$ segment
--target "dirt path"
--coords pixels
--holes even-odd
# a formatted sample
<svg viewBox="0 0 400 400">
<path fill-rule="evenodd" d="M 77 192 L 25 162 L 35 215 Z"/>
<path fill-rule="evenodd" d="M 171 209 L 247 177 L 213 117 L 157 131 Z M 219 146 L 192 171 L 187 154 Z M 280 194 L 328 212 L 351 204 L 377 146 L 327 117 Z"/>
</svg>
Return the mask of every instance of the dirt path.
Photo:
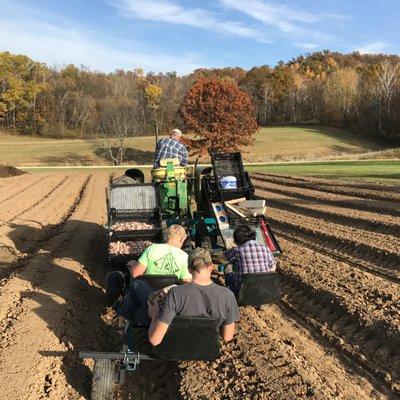
<svg viewBox="0 0 400 400">
<path fill-rule="evenodd" d="M 76 360 L 74 350 L 80 346 L 91 348 L 97 346 L 108 346 L 106 323 L 101 318 L 103 310 L 103 292 L 100 286 L 104 277 L 104 266 L 101 255 L 101 245 L 104 239 L 100 223 L 104 222 L 105 212 L 103 193 L 109 177 L 105 175 L 95 175 L 89 182 L 69 219 L 42 247 L 17 276 L 12 277 L 2 289 L 0 318 L 1 322 L 0 381 L 10 383 L 1 391 L 5 399 L 37 399 L 41 398 L 68 399 L 82 398 L 88 394 L 89 369 L 81 362 Z M 57 352 L 65 353 L 64 357 L 53 357 Z M 91 262 L 94 268 L 92 276 L 88 268 Z M 95 264 L 96 252 L 100 261 Z"/>
</svg>

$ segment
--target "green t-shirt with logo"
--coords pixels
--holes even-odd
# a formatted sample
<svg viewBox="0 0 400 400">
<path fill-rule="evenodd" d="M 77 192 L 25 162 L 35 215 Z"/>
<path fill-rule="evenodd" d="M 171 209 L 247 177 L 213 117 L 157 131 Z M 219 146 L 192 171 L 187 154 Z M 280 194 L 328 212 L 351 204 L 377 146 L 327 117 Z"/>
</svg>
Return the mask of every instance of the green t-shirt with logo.
<svg viewBox="0 0 400 400">
<path fill-rule="evenodd" d="M 153 244 L 145 249 L 138 261 L 143 265 L 147 267 L 144 275 L 176 275 L 180 279 L 190 279 L 191 276 L 188 270 L 188 256 L 186 252 L 176 247 L 166 244 Z"/>
</svg>

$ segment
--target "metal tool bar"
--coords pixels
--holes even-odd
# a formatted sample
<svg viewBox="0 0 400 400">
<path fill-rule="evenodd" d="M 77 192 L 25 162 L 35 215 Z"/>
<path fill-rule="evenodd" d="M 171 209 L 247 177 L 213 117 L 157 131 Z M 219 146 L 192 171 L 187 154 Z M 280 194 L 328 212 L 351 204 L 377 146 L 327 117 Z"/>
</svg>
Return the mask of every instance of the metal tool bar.
<svg viewBox="0 0 400 400">
<path fill-rule="evenodd" d="M 103 352 L 87 351 L 79 352 L 79 357 L 85 359 L 103 359 L 124 360 L 131 359 L 135 358 L 141 360 L 156 360 L 156 358 L 153 358 L 147 355 L 136 352 L 123 353 L 121 352 Z"/>
</svg>

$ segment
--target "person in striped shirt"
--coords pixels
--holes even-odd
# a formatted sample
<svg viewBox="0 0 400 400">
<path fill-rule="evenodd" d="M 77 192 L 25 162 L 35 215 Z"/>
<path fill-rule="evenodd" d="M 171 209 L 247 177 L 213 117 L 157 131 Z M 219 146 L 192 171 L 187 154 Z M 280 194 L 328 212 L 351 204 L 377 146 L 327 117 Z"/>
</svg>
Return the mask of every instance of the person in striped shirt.
<svg viewBox="0 0 400 400">
<path fill-rule="evenodd" d="M 186 148 L 180 141 L 182 136 L 182 132 L 178 129 L 173 129 L 170 133 L 170 137 L 159 140 L 156 147 L 155 154 L 154 168 L 160 168 L 160 160 L 171 158 L 178 158 L 181 166 L 186 166 L 188 163 L 188 153 Z"/>
</svg>

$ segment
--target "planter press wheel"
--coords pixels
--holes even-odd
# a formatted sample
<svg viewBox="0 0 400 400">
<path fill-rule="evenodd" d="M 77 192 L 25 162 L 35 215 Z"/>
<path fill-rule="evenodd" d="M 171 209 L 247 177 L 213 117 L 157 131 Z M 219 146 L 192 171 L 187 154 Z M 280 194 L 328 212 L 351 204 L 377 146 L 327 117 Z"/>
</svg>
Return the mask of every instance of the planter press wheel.
<svg viewBox="0 0 400 400">
<path fill-rule="evenodd" d="M 112 359 L 96 359 L 94 366 L 92 382 L 92 386 L 90 400 L 113 400 L 113 391 L 115 371 L 115 365 Z"/>
</svg>

